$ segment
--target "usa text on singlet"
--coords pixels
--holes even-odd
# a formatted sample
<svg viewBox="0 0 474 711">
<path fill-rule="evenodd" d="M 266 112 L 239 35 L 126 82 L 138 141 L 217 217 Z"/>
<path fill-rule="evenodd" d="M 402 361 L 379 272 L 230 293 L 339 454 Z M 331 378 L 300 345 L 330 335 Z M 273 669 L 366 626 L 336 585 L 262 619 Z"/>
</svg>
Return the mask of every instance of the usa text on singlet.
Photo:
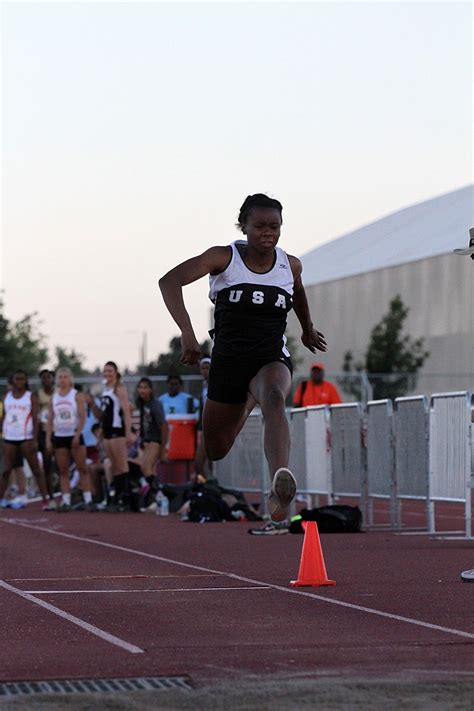
<svg viewBox="0 0 474 711">
<path fill-rule="evenodd" d="M 210 333 L 214 341 L 213 352 L 220 355 L 247 357 L 255 356 L 280 358 L 289 355 L 284 334 L 288 313 L 292 307 L 294 280 L 287 254 L 276 246 L 274 263 L 271 269 L 264 273 L 257 273 L 248 268 L 243 261 L 247 242 L 239 239 L 230 245 L 231 255 L 229 263 L 223 272 L 209 275 L 210 285 L 209 297 L 215 305 L 214 321 L 216 326 Z"/>
</svg>

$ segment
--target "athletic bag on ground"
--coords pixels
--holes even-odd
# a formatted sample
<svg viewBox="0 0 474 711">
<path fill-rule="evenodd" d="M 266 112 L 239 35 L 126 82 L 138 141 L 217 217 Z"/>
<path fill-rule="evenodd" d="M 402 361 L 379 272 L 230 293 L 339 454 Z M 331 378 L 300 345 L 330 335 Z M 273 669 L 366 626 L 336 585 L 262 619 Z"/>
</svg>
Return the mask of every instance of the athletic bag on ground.
<svg viewBox="0 0 474 711">
<path fill-rule="evenodd" d="M 319 533 L 353 533 L 362 531 L 362 513 L 359 508 L 346 505 L 330 505 L 311 509 L 303 509 L 298 516 L 293 517 L 289 527 L 290 533 L 305 533 L 301 521 L 317 521 Z"/>
</svg>

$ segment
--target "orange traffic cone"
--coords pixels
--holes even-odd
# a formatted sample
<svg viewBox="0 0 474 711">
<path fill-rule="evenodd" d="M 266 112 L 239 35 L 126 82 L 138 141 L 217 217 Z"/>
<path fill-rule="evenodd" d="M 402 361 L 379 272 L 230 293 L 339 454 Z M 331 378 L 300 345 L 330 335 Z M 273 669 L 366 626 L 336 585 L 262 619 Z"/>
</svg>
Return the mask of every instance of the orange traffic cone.
<svg viewBox="0 0 474 711">
<path fill-rule="evenodd" d="M 335 586 L 337 581 L 329 580 L 327 576 L 318 530 L 316 522 L 312 521 L 304 521 L 302 524 L 305 531 L 298 576 L 298 580 L 289 582 L 294 587 L 315 586 Z"/>
</svg>

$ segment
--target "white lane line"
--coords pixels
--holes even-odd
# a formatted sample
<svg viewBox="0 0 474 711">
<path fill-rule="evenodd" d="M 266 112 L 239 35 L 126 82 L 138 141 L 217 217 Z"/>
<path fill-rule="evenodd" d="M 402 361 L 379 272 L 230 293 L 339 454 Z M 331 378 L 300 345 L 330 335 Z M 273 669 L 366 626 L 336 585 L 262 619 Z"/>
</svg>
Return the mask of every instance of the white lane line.
<svg viewBox="0 0 474 711">
<path fill-rule="evenodd" d="M 123 575 L 101 576 L 64 577 L 28 578 L 6 578 L 7 581 L 12 582 L 33 582 L 56 581 L 78 581 L 83 580 L 87 581 L 94 580 L 134 579 L 157 579 L 180 578 L 209 577 L 215 577 L 215 574 L 189 574 L 181 575 L 175 574 L 177 575 Z"/>
<path fill-rule="evenodd" d="M 105 542 L 27 524 L 18 522 L 12 523 L 11 519 L 2 519 L 0 522 L 8 523 L 73 540 L 124 552 L 170 564 L 223 576 L 246 583 L 262 586 L 266 586 L 284 593 L 303 596 L 330 604 L 405 623 L 442 632 L 463 638 L 474 639 L 474 634 L 454 629 L 391 613 L 338 600 L 313 593 L 269 583 L 226 572 L 171 559 Z"/>
<path fill-rule="evenodd" d="M 102 630 L 101 629 L 50 604 L 42 600 L 36 598 L 31 594 L 15 587 L 7 583 L 3 580 L 0 580 L 0 587 L 25 599 L 39 606 L 44 608 L 62 618 L 95 635 L 100 638 L 133 654 L 144 653 L 144 650 Z"/>
<path fill-rule="evenodd" d="M 24 592 L 33 595 L 79 594 L 86 593 L 102 593 L 106 594 L 123 593 L 156 593 L 179 592 L 197 592 L 218 591 L 251 590 L 260 590 L 271 589 L 269 585 L 254 586 L 213 587 L 197 588 L 181 588 L 159 589 L 141 589 L 119 590 L 70 590 L 29 590 Z"/>
</svg>

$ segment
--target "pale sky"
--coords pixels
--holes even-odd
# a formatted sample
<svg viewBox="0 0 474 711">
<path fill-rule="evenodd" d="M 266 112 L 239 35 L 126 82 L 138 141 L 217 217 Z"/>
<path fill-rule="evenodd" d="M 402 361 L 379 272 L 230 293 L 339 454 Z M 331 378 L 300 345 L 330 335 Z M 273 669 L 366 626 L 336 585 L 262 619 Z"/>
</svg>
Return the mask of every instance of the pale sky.
<svg viewBox="0 0 474 711">
<path fill-rule="evenodd" d="M 141 333 L 148 332 L 148 360 L 164 350 L 177 328 L 164 308 L 157 286 L 158 277 L 179 262 L 215 244 L 227 244 L 239 236 L 233 225 L 245 195 L 263 191 L 279 199 L 284 205 L 281 247 L 298 256 L 329 240 L 398 209 L 472 182 L 472 4 L 445 2 L 185 3 L 140 2 L 2 3 L 2 280 L 7 316 L 15 320 L 36 309 L 42 317 L 51 352 L 57 344 L 85 353 L 90 368 L 112 358 L 122 366 L 136 366 Z M 186 288 L 185 294 L 198 339 L 204 339 L 210 324 L 206 279 Z"/>
</svg>

